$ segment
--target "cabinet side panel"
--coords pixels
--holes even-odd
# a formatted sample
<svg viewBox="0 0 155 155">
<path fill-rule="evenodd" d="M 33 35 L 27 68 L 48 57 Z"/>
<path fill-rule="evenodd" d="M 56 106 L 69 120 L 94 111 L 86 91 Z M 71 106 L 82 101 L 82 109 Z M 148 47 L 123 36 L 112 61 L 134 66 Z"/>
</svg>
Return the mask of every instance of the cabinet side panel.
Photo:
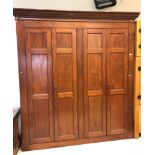
<svg viewBox="0 0 155 155">
<path fill-rule="evenodd" d="M 24 22 L 19 20 L 16 23 L 17 38 L 18 50 L 18 55 L 19 73 L 20 91 L 20 100 L 21 110 L 22 128 L 22 150 L 26 151 L 29 150 L 29 133 L 28 135 L 29 129 L 28 120 L 28 116 L 27 93 L 27 84 L 26 61 L 25 44 L 25 40 Z"/>
<path fill-rule="evenodd" d="M 135 57 L 135 33 L 136 29 L 135 28 L 136 22 L 132 22 L 134 23 L 129 23 L 129 42 L 128 40 L 129 48 L 129 55 L 130 55 L 128 59 L 129 61 L 129 75 L 132 75 L 129 77 L 128 84 L 128 89 L 129 87 L 128 93 L 129 91 L 128 98 L 129 103 L 128 106 L 129 111 L 128 114 L 129 119 L 128 130 L 128 134 L 129 138 L 133 138 L 134 134 L 134 73 Z"/>
</svg>

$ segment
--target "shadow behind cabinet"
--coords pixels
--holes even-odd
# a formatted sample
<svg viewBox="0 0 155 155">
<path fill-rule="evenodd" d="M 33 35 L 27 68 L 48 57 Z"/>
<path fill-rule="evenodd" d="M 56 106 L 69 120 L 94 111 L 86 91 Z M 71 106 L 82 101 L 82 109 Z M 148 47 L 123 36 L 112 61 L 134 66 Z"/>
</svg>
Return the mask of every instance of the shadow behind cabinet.
<svg viewBox="0 0 155 155">
<path fill-rule="evenodd" d="M 134 59 L 134 41 L 135 23 L 134 19 L 138 16 L 138 13 L 122 14 L 118 14 L 124 19 L 110 19 L 105 22 L 103 18 L 111 18 L 105 13 L 98 13 L 104 16 L 99 20 L 95 20 L 90 16 L 96 13 L 87 12 L 88 16 L 86 19 L 80 19 L 82 12 L 73 12 L 72 14 L 68 12 L 60 12 L 55 18 L 52 10 L 46 17 L 41 15 L 42 11 L 31 10 L 34 15 L 32 18 L 27 10 L 17 9 L 13 11 L 16 17 L 18 16 L 17 23 L 17 32 L 19 61 L 20 83 L 22 118 L 22 150 L 29 150 L 46 148 L 86 143 L 120 139 L 132 138 L 134 129 L 133 100 L 133 81 Z M 65 14 L 62 19 L 61 13 Z M 37 17 L 39 20 L 32 20 Z M 41 17 L 49 19 L 45 20 Z M 74 20 L 72 18 L 78 18 Z"/>
</svg>

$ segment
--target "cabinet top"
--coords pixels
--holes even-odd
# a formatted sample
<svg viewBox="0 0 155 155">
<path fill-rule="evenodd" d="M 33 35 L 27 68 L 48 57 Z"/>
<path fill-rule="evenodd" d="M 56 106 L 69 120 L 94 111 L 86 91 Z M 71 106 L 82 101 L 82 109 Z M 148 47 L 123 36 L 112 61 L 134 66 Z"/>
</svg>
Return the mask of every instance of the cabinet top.
<svg viewBox="0 0 155 155">
<path fill-rule="evenodd" d="M 120 20 L 131 21 L 135 21 L 138 16 L 139 16 L 139 12 L 105 12 L 83 11 L 69 11 L 51 10 L 44 10 L 28 9 L 24 9 L 14 8 L 13 10 L 13 14 L 16 18 L 17 19 L 51 19 L 72 20 Z"/>
</svg>

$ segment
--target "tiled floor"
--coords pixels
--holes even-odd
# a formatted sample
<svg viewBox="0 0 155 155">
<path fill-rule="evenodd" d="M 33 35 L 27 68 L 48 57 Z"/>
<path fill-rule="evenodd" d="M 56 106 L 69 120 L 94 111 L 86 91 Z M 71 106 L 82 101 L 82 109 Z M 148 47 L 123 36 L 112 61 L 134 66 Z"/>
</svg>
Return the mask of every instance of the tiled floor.
<svg viewBox="0 0 155 155">
<path fill-rule="evenodd" d="M 86 154 L 93 155 L 131 155 L 140 155 L 142 154 L 141 149 L 141 139 L 132 139 L 128 140 L 122 140 L 116 141 L 104 142 L 89 144 L 80 145 L 64 147 L 47 149 L 45 150 L 40 150 L 23 152 L 20 150 L 19 149 L 18 155 L 88 155 Z"/>
</svg>

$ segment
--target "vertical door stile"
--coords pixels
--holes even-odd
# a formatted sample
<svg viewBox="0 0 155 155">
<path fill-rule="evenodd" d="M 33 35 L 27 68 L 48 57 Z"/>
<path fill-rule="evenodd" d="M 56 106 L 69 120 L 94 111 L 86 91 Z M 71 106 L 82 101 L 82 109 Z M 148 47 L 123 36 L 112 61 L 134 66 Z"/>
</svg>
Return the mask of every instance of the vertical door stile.
<svg viewBox="0 0 155 155">
<path fill-rule="evenodd" d="M 84 43 L 84 107 L 85 119 L 84 123 L 85 121 L 85 132 L 85 136 L 88 136 L 88 124 L 87 125 L 86 123 L 88 123 L 88 116 L 87 117 L 88 113 L 88 105 L 86 103 L 88 102 L 87 91 L 88 91 L 87 86 L 87 81 L 88 77 L 87 70 L 87 29 L 84 29 L 83 31 L 84 35 L 84 39 L 83 37 Z"/>
</svg>

